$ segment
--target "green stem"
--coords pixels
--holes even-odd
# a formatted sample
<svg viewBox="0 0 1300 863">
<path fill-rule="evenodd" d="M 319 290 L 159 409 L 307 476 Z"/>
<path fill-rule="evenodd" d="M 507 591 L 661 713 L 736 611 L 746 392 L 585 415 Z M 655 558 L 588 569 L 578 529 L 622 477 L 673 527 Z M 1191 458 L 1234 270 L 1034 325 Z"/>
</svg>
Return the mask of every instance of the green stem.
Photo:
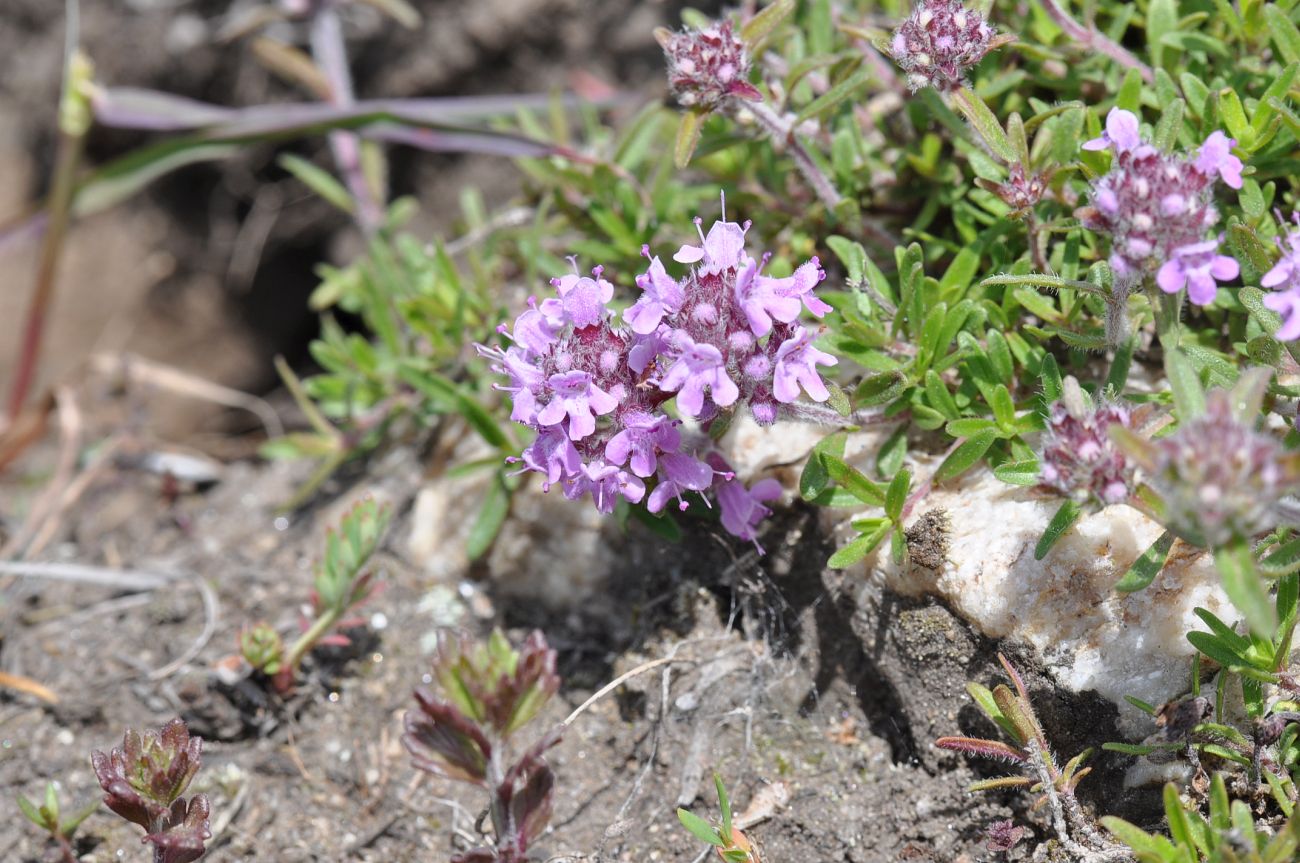
<svg viewBox="0 0 1300 863">
<path fill-rule="evenodd" d="M 76 174 L 91 121 L 90 106 L 86 95 L 92 76 L 92 68 L 87 57 L 75 51 L 69 60 L 65 78 L 65 87 L 60 106 L 58 147 L 48 208 L 49 220 L 41 251 L 18 354 L 17 367 L 8 402 L 8 415 L 11 421 L 17 418 L 26 403 L 37 369 L 49 307 L 52 301 L 62 247 L 67 233 L 76 186 Z"/>
<path fill-rule="evenodd" d="M 301 661 L 312 648 L 337 622 L 341 615 L 341 611 L 337 609 L 326 609 L 294 643 L 286 656 L 285 665 L 289 672 L 290 680 L 296 677 L 297 670 Z"/>
<path fill-rule="evenodd" d="M 1161 344 L 1167 351 L 1178 346 L 1181 331 L 1180 321 L 1183 298 L 1183 293 L 1168 294 L 1161 291 L 1157 292 L 1153 291 L 1153 305 L 1155 316 L 1157 334 Z"/>
</svg>

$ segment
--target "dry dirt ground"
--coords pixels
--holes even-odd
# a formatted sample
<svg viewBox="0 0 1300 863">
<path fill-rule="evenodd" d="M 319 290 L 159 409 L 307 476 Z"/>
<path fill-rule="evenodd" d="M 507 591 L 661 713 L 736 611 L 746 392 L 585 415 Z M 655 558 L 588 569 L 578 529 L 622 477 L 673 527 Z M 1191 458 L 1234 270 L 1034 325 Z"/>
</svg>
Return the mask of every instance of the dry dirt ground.
<svg viewBox="0 0 1300 863">
<path fill-rule="evenodd" d="M 601 564 L 577 554 L 557 565 L 584 588 L 522 599 L 485 566 L 435 575 L 407 549 L 424 467 L 417 448 L 396 449 L 332 484 L 310 510 L 286 518 L 278 512 L 309 468 L 231 459 L 212 486 L 171 495 L 156 476 L 133 468 L 131 453 L 177 438 L 228 454 L 252 451 L 247 416 L 198 410 L 192 402 L 115 387 L 83 372 L 89 351 L 127 349 L 248 389 L 269 384 L 268 356 L 299 351 L 313 330 L 304 303 L 316 262 L 347 255 L 350 234 L 338 218 L 290 189 L 265 152 L 232 164 L 188 171 L 132 203 L 79 225 L 70 244 L 45 378 L 73 383 L 86 445 L 120 435 L 124 457 L 107 459 L 50 525 L 36 558 L 163 576 L 147 589 L 0 576 L 0 670 L 37 680 L 58 694 L 57 705 L 0 688 L 0 861 L 48 860 L 49 848 L 17 815 L 14 795 L 37 796 L 52 779 L 69 807 L 99 796 L 87 756 L 118 743 L 125 728 L 155 726 L 178 714 L 208 741 L 200 785 L 214 800 L 210 861 L 443 861 L 473 833 L 483 802 L 464 789 L 414 772 L 399 743 L 400 719 L 427 668 L 431 632 L 451 623 L 482 633 L 497 623 L 517 639 L 539 627 L 558 650 L 564 686 L 538 724 L 560 721 L 606 682 L 650 659 L 674 657 L 595 703 L 575 720 L 552 758 L 559 780 L 554 828 L 537 849 L 542 859 L 694 861 L 702 848 L 677 825 L 676 806 L 715 813 L 712 772 L 722 774 L 739 811 L 755 803 L 769 815 L 751 830 L 769 862 L 993 860 L 982 835 L 989 821 L 1014 816 L 1045 831 L 1022 797 L 967 795 L 972 766 L 930 745 L 941 734 L 988 732 L 963 691 L 967 680 L 994 681 L 995 649 L 938 605 L 900 599 L 821 568 L 831 548 L 810 511 L 788 507 L 773 518 L 763 559 L 699 523 L 679 546 L 606 528 Z M 629 87 L 660 75 L 653 25 L 676 20 L 676 4 L 561 0 L 419 3 L 429 20 L 418 33 L 355 33 L 360 93 L 427 95 L 544 89 L 580 68 Z M 378 562 L 386 583 L 348 649 L 318 650 L 296 695 L 283 703 L 253 685 L 225 686 L 211 673 L 246 624 L 263 619 L 292 632 L 328 527 L 351 501 L 369 492 L 391 500 L 397 514 Z M 169 89 L 229 104 L 286 96 L 237 49 L 207 44 L 225 1 L 134 2 L 83 9 L 84 40 L 106 81 Z M 48 160 L 61 24 L 46 0 L 6 0 L 0 43 L 0 203 L 11 214 L 39 196 Z M 394 184 L 440 213 L 466 181 L 485 186 L 489 200 L 508 198 L 517 180 L 503 163 L 403 155 L 394 161 Z M 1114 737 L 1113 710 L 1086 698 L 1062 699 L 1043 677 L 1029 675 L 1050 732 L 1065 755 Z M 18 532 L 58 468 L 58 434 L 53 432 L 0 480 L 0 546 Z M 135 829 L 101 812 L 85 822 L 76 846 L 86 861 L 144 860 Z M 9 249 L 0 260 L 0 348 L 9 348 L 23 300 L 31 252 Z M 252 261 L 230 265 L 248 218 L 260 205 L 276 211 Z M 100 134 L 90 154 L 99 162 L 138 142 L 133 136 Z M 1084 785 L 1115 811 L 1116 763 Z"/>
<path fill-rule="evenodd" d="M 398 451 L 328 506 L 286 523 L 274 509 L 303 473 L 292 468 L 232 464 L 212 489 L 164 501 L 155 478 L 130 470 L 105 473 L 65 517 L 65 529 L 43 557 L 166 575 L 166 584 L 143 591 L 29 580 L 5 585 L 3 668 L 46 683 L 61 699 L 52 707 L 13 693 L 0 694 L 0 798 L 38 794 L 47 780 L 59 781 L 67 802 L 85 802 L 98 794 L 87 753 L 114 745 L 123 728 L 155 725 L 180 714 L 208 741 L 201 785 L 213 798 L 216 833 L 208 860 L 443 860 L 472 829 L 483 802 L 456 785 L 423 776 L 410 768 L 399 743 L 400 718 L 425 672 L 431 632 L 450 621 L 477 631 L 500 622 L 516 637 L 539 626 L 558 650 L 565 684 L 538 726 L 558 721 L 609 680 L 651 658 L 677 659 L 635 678 L 578 716 L 553 758 L 560 784 L 553 830 L 539 849 L 545 857 L 692 861 L 699 847 L 675 822 L 677 804 L 711 812 L 713 770 L 723 775 L 740 809 L 782 791 L 789 801 L 752 830 L 769 861 L 984 860 L 982 829 L 1024 801 L 967 795 L 970 769 L 929 745 L 935 735 L 982 730 L 961 688 L 969 677 L 992 682 L 992 652 L 941 607 L 900 600 L 820 570 L 828 549 L 803 510 L 782 512 L 764 539 L 772 553 L 759 560 L 701 527 L 676 546 L 636 532 L 613 540 L 620 565 L 596 577 L 597 593 L 525 603 L 495 598 L 493 582 L 436 585 L 403 555 L 416 463 Z M 232 650 L 241 625 L 263 618 L 291 630 L 320 550 L 322 529 L 346 503 L 367 492 L 395 500 L 400 509 L 378 563 L 387 587 L 366 609 L 370 625 L 353 631 L 354 647 L 317 651 L 297 695 L 282 703 L 251 684 L 224 687 L 210 669 Z M 87 860 L 140 859 L 135 829 L 103 813 L 86 822 L 78 847 Z M 1089 703 L 1065 704 L 1041 685 L 1045 716 L 1064 752 L 1077 748 L 1079 729 L 1105 728 L 1106 712 Z M 15 816 L 0 825 L 0 856 L 7 860 L 39 861 L 46 844 Z"/>
</svg>

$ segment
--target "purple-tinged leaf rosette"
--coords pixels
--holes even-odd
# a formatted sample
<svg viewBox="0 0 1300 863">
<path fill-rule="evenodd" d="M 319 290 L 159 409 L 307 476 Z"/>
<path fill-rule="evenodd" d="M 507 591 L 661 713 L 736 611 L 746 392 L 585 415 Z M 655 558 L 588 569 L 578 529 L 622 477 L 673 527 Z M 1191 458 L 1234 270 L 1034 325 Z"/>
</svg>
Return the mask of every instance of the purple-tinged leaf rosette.
<svg viewBox="0 0 1300 863">
<path fill-rule="evenodd" d="M 1230 151 L 1236 142 L 1215 130 L 1194 154 L 1165 153 L 1143 139 L 1136 114 L 1116 107 L 1109 112 L 1102 136 L 1084 143 L 1084 150 L 1112 152 L 1111 170 L 1093 182 L 1090 206 L 1078 211 L 1084 226 L 1111 237 L 1112 249 L 1109 261 L 1117 285 L 1128 288 L 1153 275 L 1160 290 L 1171 295 L 1186 289 L 1189 299 L 1200 306 L 1213 303 L 1218 283 L 1238 277 L 1238 261 L 1219 253 L 1219 238 L 1211 234 L 1220 217 L 1213 203 L 1214 185 L 1220 180 L 1233 189 L 1242 188 L 1242 161 Z"/>
<path fill-rule="evenodd" d="M 96 776 L 105 793 L 104 803 L 116 814 L 144 828 L 147 833 L 141 841 L 155 845 L 155 863 L 190 863 L 204 855 L 204 843 L 211 835 L 209 827 L 210 806 L 206 797 L 200 793 L 187 801 L 182 797 L 201 764 L 202 740 L 189 734 L 186 724 L 179 717 L 166 724 L 160 731 L 141 734 L 130 729 L 125 733 L 122 747 L 107 752 L 94 751 L 91 758 Z"/>
<path fill-rule="evenodd" d="M 590 496 L 601 512 L 612 512 L 620 501 L 644 505 L 653 514 L 673 504 L 685 511 L 691 497 L 710 491 L 733 501 L 744 491 L 730 470 L 711 463 L 712 444 L 704 434 L 687 429 L 665 409 L 674 400 L 678 414 L 705 427 L 722 413 L 745 405 L 760 425 L 772 425 L 784 407 L 806 397 L 820 404 L 831 395 L 821 375 L 837 359 L 813 345 L 817 332 L 798 323 L 803 311 L 821 319 L 831 308 L 814 293 L 825 274 L 815 257 L 782 278 L 764 273 L 768 257 L 751 258 L 744 247 L 749 226 L 721 219 L 705 233 L 698 218 L 699 243 L 682 245 L 672 258 L 691 268 L 684 278 L 672 278 L 659 257 L 642 248 L 650 266 L 635 279 L 641 295 L 621 314 L 621 327 L 609 306 L 615 291 L 598 266 L 589 277 L 574 273 L 553 281 L 557 296 L 539 301 L 534 297 L 511 329 L 500 330 L 513 344 L 503 348 L 478 347 L 509 380 L 498 387 L 512 397 L 512 419 L 536 430 L 536 439 L 518 458 L 524 470 L 543 474 L 545 490 L 557 484 L 570 500 Z M 738 537 L 753 541 L 755 520 L 770 511 L 759 503 L 738 516 L 736 507 L 724 505 L 723 526 Z M 776 497 L 766 485 L 759 501 Z"/>
</svg>

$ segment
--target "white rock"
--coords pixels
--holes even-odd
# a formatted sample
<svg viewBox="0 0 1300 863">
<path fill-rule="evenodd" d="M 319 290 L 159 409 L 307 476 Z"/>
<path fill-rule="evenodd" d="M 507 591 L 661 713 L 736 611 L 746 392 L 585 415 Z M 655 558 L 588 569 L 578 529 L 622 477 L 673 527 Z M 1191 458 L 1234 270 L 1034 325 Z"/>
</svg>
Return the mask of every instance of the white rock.
<svg viewBox="0 0 1300 863">
<path fill-rule="evenodd" d="M 912 521 L 930 509 L 946 509 L 949 519 L 947 563 L 937 572 L 914 566 L 902 571 L 882 552 L 865 563 L 892 589 L 908 595 L 932 594 L 942 597 L 956 612 L 989 637 L 1021 639 L 1035 645 L 1061 685 L 1076 692 L 1094 690 L 1119 706 L 1121 731 L 1138 737 L 1151 731 L 1151 719 L 1124 699 L 1127 694 L 1157 705 L 1188 690 L 1192 646 L 1184 636 L 1192 629 L 1205 629 L 1192 610 L 1203 606 L 1231 625 L 1240 619 L 1223 592 L 1211 557 L 1178 541 L 1164 570 L 1147 589 L 1126 595 L 1112 589 L 1133 561 L 1161 534 L 1160 526 L 1132 508 L 1120 504 L 1084 518 L 1062 537 L 1043 561 L 1034 561 L 1034 547 L 1061 501 L 1003 483 L 982 470 L 964 480 L 932 491 L 913 514 Z"/>
</svg>

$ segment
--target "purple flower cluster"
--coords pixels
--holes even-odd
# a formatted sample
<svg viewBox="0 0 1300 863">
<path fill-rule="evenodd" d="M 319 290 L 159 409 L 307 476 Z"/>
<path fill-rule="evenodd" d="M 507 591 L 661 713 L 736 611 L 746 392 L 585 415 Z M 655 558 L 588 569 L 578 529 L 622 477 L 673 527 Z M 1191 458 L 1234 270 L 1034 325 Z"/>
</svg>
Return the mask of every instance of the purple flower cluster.
<svg viewBox="0 0 1300 863">
<path fill-rule="evenodd" d="M 966 71 L 982 59 L 993 47 L 994 32 L 980 13 L 966 8 L 960 0 L 921 0 L 894 33 L 890 45 L 891 56 L 908 75 L 909 85 L 914 92 L 929 86 L 942 91 L 956 90 L 966 82 Z"/>
<path fill-rule="evenodd" d="M 1265 296 L 1263 302 L 1266 307 L 1282 315 L 1284 323 L 1274 335 L 1281 340 L 1288 341 L 1300 338 L 1300 227 L 1279 238 L 1277 243 L 1282 253 L 1281 258 L 1261 279 L 1262 287 L 1277 289 L 1276 293 Z M 1293 213 L 1293 221 L 1300 226 L 1300 213 Z"/>
<path fill-rule="evenodd" d="M 504 348 L 477 347 L 510 382 L 499 387 L 512 395 L 512 419 L 537 430 L 536 439 L 520 456 L 525 469 L 543 474 L 546 488 L 557 483 L 571 500 L 590 494 L 599 510 L 611 513 L 620 498 L 660 513 L 672 499 L 684 511 L 688 493 L 714 489 L 722 509 L 722 523 L 733 535 L 753 541 L 755 526 L 770 512 L 762 503 L 780 495 L 775 481 L 763 481 L 746 490 L 717 453 L 710 453 L 705 435 L 687 435 L 664 406 L 675 397 L 678 414 L 706 424 L 725 410 L 744 403 L 761 425 L 774 423 L 780 405 L 796 401 L 802 391 L 819 403 L 830 396 L 817 367 L 836 365 L 836 359 L 812 345 L 815 335 L 797 322 L 803 308 L 820 318 L 831 309 L 812 292 L 825 275 L 815 257 L 782 279 L 762 274 L 767 255 L 757 262 L 744 251 L 747 227 L 724 219 L 704 234 L 697 217 L 701 245 L 682 245 L 673 260 L 693 267 L 684 279 L 671 278 L 660 259 L 643 248 L 650 265 L 635 281 L 643 293 L 617 324 L 609 304 L 615 291 L 598 266 L 589 277 L 575 273 L 553 280 L 558 296 L 529 304 L 510 330 L 500 329 L 514 344 Z"/>
<path fill-rule="evenodd" d="M 1249 538 L 1278 524 L 1275 505 L 1282 497 L 1300 491 L 1300 475 L 1297 471 L 1297 456 L 1288 453 L 1273 436 L 1254 430 L 1252 419 L 1258 415 L 1258 400 L 1269 376 L 1262 372 L 1257 394 L 1249 397 L 1236 390 L 1215 389 L 1208 392 L 1206 413 L 1183 423 L 1173 435 L 1152 442 L 1154 453 L 1150 466 L 1151 482 L 1164 498 L 1168 525 L 1182 536 L 1193 538 L 1212 548 L 1226 543 L 1235 536 Z M 1255 408 L 1244 420 L 1234 402 Z"/>
<path fill-rule="evenodd" d="M 732 96 L 748 100 L 761 100 L 761 93 L 747 81 L 751 66 L 751 61 L 744 43 L 733 31 L 730 21 L 724 20 L 705 29 L 677 33 L 661 28 L 655 34 L 666 55 L 669 83 L 673 94 L 683 107 L 699 107 L 712 111 Z"/>
<path fill-rule="evenodd" d="M 1125 502 L 1132 492 L 1136 467 L 1112 440 L 1109 433 L 1111 426 L 1131 427 L 1131 411 L 1122 403 L 1104 402 L 1094 408 L 1066 398 L 1051 405 L 1041 458 L 1040 480 L 1043 484 L 1080 503 L 1092 503 L 1103 506 Z"/>
<path fill-rule="evenodd" d="M 1219 238 L 1205 238 L 1219 219 L 1213 203 L 1213 184 L 1220 179 L 1234 190 L 1242 186 L 1242 161 L 1230 151 L 1236 142 L 1217 130 L 1211 134 L 1194 155 L 1164 153 L 1142 139 L 1136 114 L 1116 107 L 1108 113 L 1104 135 L 1083 144 L 1086 150 L 1112 150 L 1112 169 L 1093 183 L 1090 206 L 1079 212 L 1084 226 L 1112 237 L 1111 265 L 1116 281 L 1131 286 L 1154 271 L 1158 287 L 1166 293 L 1174 294 L 1186 287 L 1191 301 L 1201 305 L 1212 303 L 1219 283 L 1237 277 L 1240 268 L 1233 258 L 1218 253 Z"/>
</svg>

